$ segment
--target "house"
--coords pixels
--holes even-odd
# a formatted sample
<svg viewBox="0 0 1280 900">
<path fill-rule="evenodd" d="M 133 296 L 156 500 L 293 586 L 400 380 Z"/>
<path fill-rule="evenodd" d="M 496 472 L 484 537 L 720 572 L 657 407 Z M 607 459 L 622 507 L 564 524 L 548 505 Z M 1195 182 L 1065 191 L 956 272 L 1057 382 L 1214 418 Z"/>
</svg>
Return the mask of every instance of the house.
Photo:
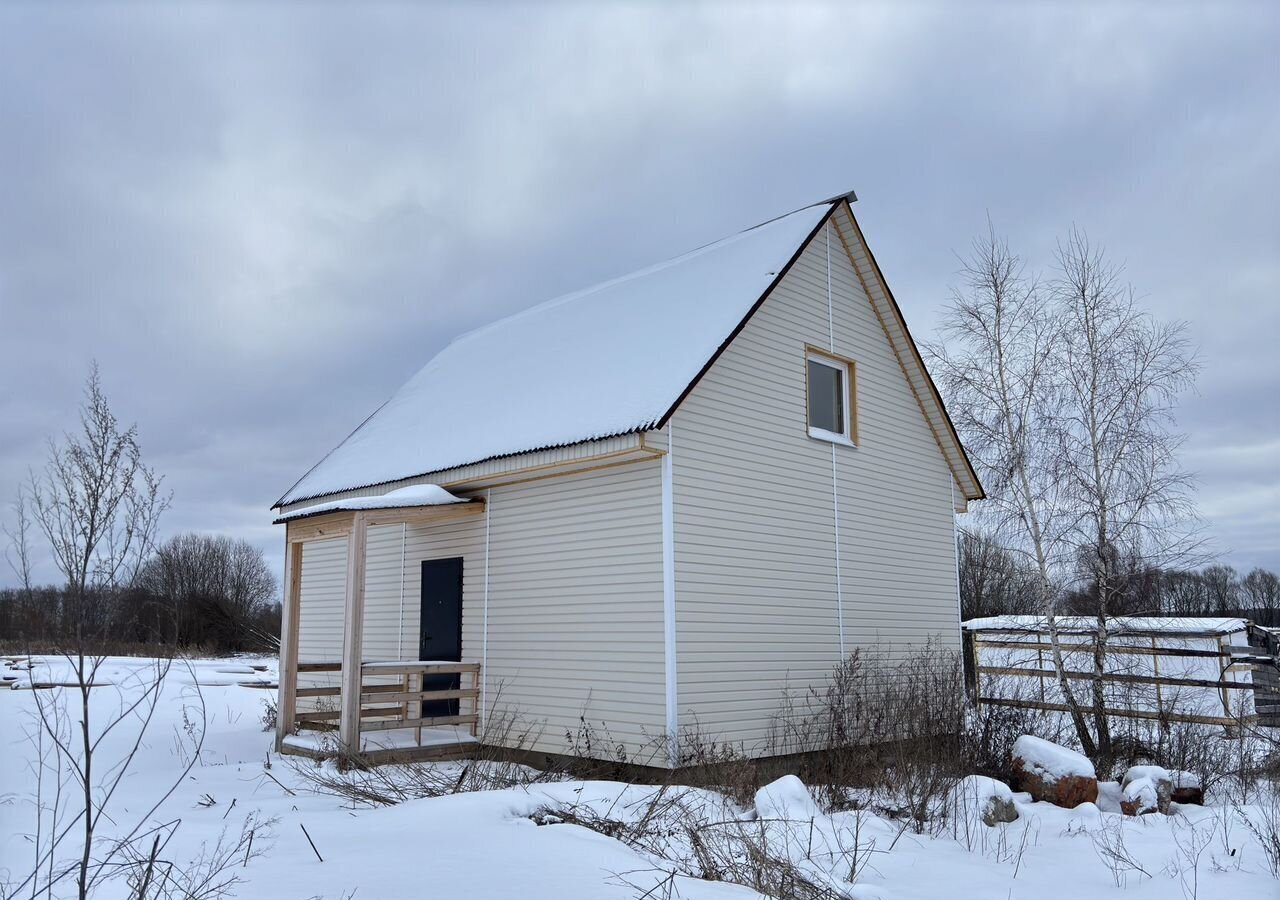
<svg viewBox="0 0 1280 900">
<path fill-rule="evenodd" d="M 870 644 L 960 646 L 954 514 L 984 493 L 853 213 L 850 194 L 812 205 L 639 272 L 536 306 L 456 339 L 289 489 L 275 504 L 287 535 L 278 743 L 283 750 L 314 753 L 320 744 L 297 729 L 335 726 L 341 749 L 372 754 L 395 748 L 457 747 L 505 709 L 537 725 L 533 750 L 607 755 L 677 766 L 682 735 L 690 730 L 762 752 L 783 692 L 819 682 L 854 647 Z M 587 728 L 595 735 L 591 750 L 573 738 Z"/>
</svg>

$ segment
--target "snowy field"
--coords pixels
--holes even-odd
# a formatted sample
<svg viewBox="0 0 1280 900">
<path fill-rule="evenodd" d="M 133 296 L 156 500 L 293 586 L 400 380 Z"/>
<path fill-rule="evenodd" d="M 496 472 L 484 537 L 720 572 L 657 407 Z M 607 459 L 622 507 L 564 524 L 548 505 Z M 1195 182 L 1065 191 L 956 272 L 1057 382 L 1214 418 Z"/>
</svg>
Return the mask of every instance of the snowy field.
<svg viewBox="0 0 1280 900">
<path fill-rule="evenodd" d="M 686 835 L 673 826 L 646 852 L 570 821 L 603 817 L 623 822 L 693 807 L 722 833 L 757 836 L 833 897 L 874 898 L 1162 898 L 1280 898 L 1280 887 L 1242 816 L 1259 817 L 1259 806 L 1176 806 L 1176 815 L 1126 819 L 1117 812 L 1118 788 L 1106 785 L 1098 802 L 1067 811 L 1016 795 L 1017 821 L 989 828 L 962 810 L 939 836 L 920 835 L 868 812 L 820 813 L 795 779 L 774 786 L 751 808 L 741 808 L 715 793 L 669 789 L 654 803 L 657 789 L 604 782 L 562 782 L 409 801 L 393 807 L 360 807 L 315 789 L 301 770 L 315 764 L 276 758 L 261 717 L 274 677 L 274 660 L 240 658 L 175 664 L 165 679 L 154 717 L 100 823 L 104 839 L 161 824 L 157 871 L 196 873 L 229 847 L 235 850 L 218 877 L 233 897 L 276 898 L 515 898 L 569 900 L 654 897 L 750 899 L 762 895 L 746 887 L 682 877 L 696 853 Z M 41 658 L 8 662 L 0 671 L 17 690 L 0 690 L 0 879 L 15 896 L 31 897 L 30 883 L 15 892 L 37 860 L 37 789 L 45 835 L 53 803 L 63 805 L 63 824 L 74 814 L 75 796 L 68 788 L 54 797 L 53 749 L 37 736 L 36 704 L 73 693 L 64 688 L 29 690 L 30 684 L 68 681 L 66 663 Z M 103 722 L 144 694 L 154 669 L 148 660 L 111 658 L 98 675 L 106 684 L 91 691 L 94 721 Z M 138 736 L 137 711 L 104 739 L 97 754 L 99 777 L 107 777 Z M 135 897 L 123 866 L 94 896 Z M 79 853 L 75 827 L 57 855 L 60 863 Z M 192 751 L 203 721 L 206 734 L 198 755 Z M 163 896 L 158 875 L 146 896 Z M 53 897 L 74 894 L 69 881 Z M 240 839 L 252 830 L 251 848 Z M 46 778 L 36 778 L 43 758 Z"/>
</svg>

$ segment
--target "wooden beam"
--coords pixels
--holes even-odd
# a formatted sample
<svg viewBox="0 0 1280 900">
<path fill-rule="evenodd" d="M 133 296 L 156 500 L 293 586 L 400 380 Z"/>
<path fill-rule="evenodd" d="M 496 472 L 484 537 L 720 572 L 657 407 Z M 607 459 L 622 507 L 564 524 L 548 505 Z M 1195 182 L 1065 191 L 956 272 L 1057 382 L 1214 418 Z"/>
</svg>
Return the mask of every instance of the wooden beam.
<svg viewBox="0 0 1280 900">
<path fill-rule="evenodd" d="M 341 716 L 339 722 L 339 740 L 342 747 L 349 754 L 358 754 L 360 750 L 360 703 L 362 671 L 362 656 L 367 530 L 367 520 L 361 511 L 353 515 L 351 530 L 348 536 L 344 617 L 343 662 L 341 676 Z"/>
<path fill-rule="evenodd" d="M 285 572 L 282 599 L 281 643 L 278 664 L 278 689 L 276 751 L 280 752 L 286 735 L 294 728 L 295 720 L 298 673 L 297 661 L 300 606 L 301 564 L 304 544 L 286 541 Z"/>
<path fill-rule="evenodd" d="M 313 710 L 296 713 L 297 722 L 324 722 L 338 719 L 341 715 L 341 710 Z M 400 706 L 382 707 L 367 706 L 361 708 L 361 719 L 394 717 L 400 719 Z M 361 728 L 362 732 L 368 730 L 368 724 L 362 724 Z"/>
<path fill-rule="evenodd" d="M 427 691 L 417 691 L 413 690 L 389 692 L 384 695 L 377 693 L 370 693 L 370 688 L 365 688 L 365 693 L 361 697 L 362 703 L 384 703 L 395 702 L 400 703 L 439 700 L 473 698 L 478 695 L 478 689 L 474 688 Z M 391 685 L 397 688 L 401 685 Z"/>
<path fill-rule="evenodd" d="M 1108 653 L 1148 656 L 1157 655 L 1172 657 L 1194 657 L 1217 658 L 1228 655 L 1218 650 L 1200 650 L 1188 648 L 1158 646 L 1151 648 L 1140 646 L 1113 644 L 1109 642 L 1107 646 Z M 1038 641 L 996 640 L 975 639 L 976 646 L 1009 649 L 1044 650 L 1052 649 L 1050 642 Z M 1075 652 L 1093 653 L 1093 643 L 1085 644 L 1061 644 L 1060 648 L 1064 653 Z M 1151 640 L 1157 640 L 1152 635 Z"/>
<path fill-rule="evenodd" d="M 1253 690 L 1252 683 L 1231 681 L 1137 675 L 1116 673 L 1105 673 L 1102 682 L 1155 685 L 1200 687 L 1224 690 L 1232 689 Z M 1023 677 L 1057 678 L 1057 673 L 1053 670 L 1045 670 L 1029 668 L 1015 668 L 982 666 L 977 670 L 981 674 L 1017 676 Z M 1093 680 L 1093 673 L 1067 671 L 1062 674 L 1068 679 L 1079 680 Z"/>
<path fill-rule="evenodd" d="M 467 502 L 435 506 L 393 507 L 382 509 L 356 510 L 341 510 L 285 521 L 287 540 L 292 543 L 339 538 L 350 535 L 357 512 L 364 516 L 367 526 L 405 523 L 412 524 L 434 524 L 482 514 L 484 505 L 482 500 L 471 500 Z"/>
<path fill-rule="evenodd" d="M 411 524 L 434 525 L 483 514 L 484 504 L 482 500 L 473 500 L 463 503 L 437 506 L 405 507 L 369 510 L 364 513 L 368 525 Z"/>
<path fill-rule="evenodd" d="M 418 728 L 444 725 L 471 724 L 475 723 L 477 716 L 473 714 L 466 715 L 445 716 L 403 720 L 397 719 L 391 721 L 367 723 L 362 726 L 364 731 L 378 731 L 393 730 L 403 728 Z"/>
<path fill-rule="evenodd" d="M 340 694 L 340 688 L 336 686 L 327 686 L 325 687 L 319 687 L 297 688 L 295 692 L 297 698 L 330 697 L 337 696 Z"/>
<path fill-rule="evenodd" d="M 1230 726 L 1240 724 L 1240 720 L 1232 718 L 1175 713 L 1160 713 L 1148 710 L 1130 710 L 1108 707 L 1105 711 L 1106 715 L 1116 717 L 1200 724 Z M 1043 702 L 1035 702 L 1014 698 L 981 697 L 980 701 L 989 705 L 1063 712 L 1070 712 L 1070 707 L 1063 703 Z M 1256 717 L 1245 717 L 1245 723 L 1254 721 Z"/>
<path fill-rule="evenodd" d="M 288 543 L 333 539 L 349 535 L 354 517 L 354 513 L 350 511 L 338 511 L 285 523 Z"/>
<path fill-rule="evenodd" d="M 481 665 L 477 663 L 418 663 L 406 661 L 402 663 L 384 664 L 380 663 L 366 664 L 363 668 L 364 674 L 373 677 L 407 674 L 447 674 L 474 673 L 479 671 Z"/>
</svg>

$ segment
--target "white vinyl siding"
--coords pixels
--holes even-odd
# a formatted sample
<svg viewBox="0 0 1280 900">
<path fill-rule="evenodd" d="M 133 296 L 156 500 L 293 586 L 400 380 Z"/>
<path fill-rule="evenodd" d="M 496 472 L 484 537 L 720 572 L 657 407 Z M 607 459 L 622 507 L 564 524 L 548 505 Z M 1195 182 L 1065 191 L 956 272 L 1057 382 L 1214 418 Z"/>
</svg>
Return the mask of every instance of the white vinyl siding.
<svg viewBox="0 0 1280 900">
<path fill-rule="evenodd" d="M 761 753 L 785 689 L 800 690 L 824 677 L 840 660 L 836 580 L 833 456 L 840 514 L 840 566 L 846 648 L 875 644 L 904 649 L 939 634 L 947 646 L 959 647 L 950 472 L 835 231 L 830 232 L 830 275 L 834 301 L 828 318 L 826 236 L 820 231 L 794 266 L 680 407 L 674 418 L 674 520 L 680 729 L 698 728 L 707 737 L 742 742 Z M 807 344 L 857 362 L 858 447 L 812 439 L 808 434 L 805 388 Z M 847 240 L 856 239 L 851 225 L 840 211 Z"/>
<path fill-rule="evenodd" d="M 560 754 L 569 750 L 566 733 L 578 733 L 585 715 L 596 756 L 612 757 L 620 744 L 629 758 L 646 758 L 658 748 L 664 720 L 662 587 L 659 462 L 654 460 L 498 487 L 488 492 L 489 562 L 488 659 L 484 672 L 489 702 L 515 713 L 540 736 L 532 749 Z M 484 654 L 485 514 L 436 525 L 375 525 L 368 532 L 363 657 L 368 660 L 417 659 L 422 560 L 463 557 L 463 658 L 480 663 Z M 346 539 L 305 544 L 303 557 L 301 658 L 340 659 Z"/>
<path fill-rule="evenodd" d="M 344 538 L 303 543 L 300 596 L 304 598 L 299 616 L 298 659 L 302 662 L 341 661 L 344 625 L 347 542 Z"/>
<path fill-rule="evenodd" d="M 346 577 L 347 539 L 343 538 L 302 543 L 298 647 L 298 662 L 341 662 L 343 645 Z M 299 675 L 298 687 L 335 687 L 340 683 L 336 673 L 313 673 Z M 314 709 L 323 704 L 314 698 L 303 698 L 298 701 L 298 709 L 302 711 Z M 323 705 L 336 710 L 339 701 L 335 698 L 325 698 Z"/>
<path fill-rule="evenodd" d="M 607 756 L 620 743 L 631 758 L 652 752 L 664 724 L 662 585 L 659 463 L 652 461 L 498 488 L 491 491 L 488 690 L 530 721 L 545 723 L 536 749 L 565 753 L 567 732 L 577 732 L 583 715 L 593 730 L 593 754 Z M 474 641 L 465 641 L 464 646 L 469 654 L 479 652 Z"/>
</svg>

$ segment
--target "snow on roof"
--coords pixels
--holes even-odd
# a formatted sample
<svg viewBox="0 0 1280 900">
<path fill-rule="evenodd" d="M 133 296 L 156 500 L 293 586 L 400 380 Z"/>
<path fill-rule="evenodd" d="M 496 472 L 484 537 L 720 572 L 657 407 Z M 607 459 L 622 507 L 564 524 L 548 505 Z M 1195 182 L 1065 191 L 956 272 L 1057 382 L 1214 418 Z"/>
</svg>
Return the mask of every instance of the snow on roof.
<svg viewBox="0 0 1280 900">
<path fill-rule="evenodd" d="M 1230 634 L 1247 628 L 1247 620 L 1240 618 L 1184 617 L 1149 617 L 1125 616 L 1108 619 L 1108 634 L 1122 634 L 1129 632 L 1148 633 L 1157 632 L 1173 634 Z M 1042 632 L 1047 630 L 1046 617 L 1008 615 L 973 619 L 961 623 L 964 630 L 977 631 Z M 1076 616 L 1057 616 L 1056 620 L 1060 633 L 1091 634 L 1096 628 L 1096 618 Z"/>
<path fill-rule="evenodd" d="M 456 338 L 339 445 L 308 472 L 275 504 L 284 505 L 345 490 L 391 482 L 501 456 L 633 432 L 656 426 L 768 290 L 839 198 L 799 210 L 638 272 L 549 301 Z"/>
<path fill-rule="evenodd" d="M 438 485 L 428 484 L 410 486 L 376 496 L 356 497 L 308 506 L 294 510 L 278 518 L 274 524 L 334 511 L 383 509 L 445 505 L 472 502 L 468 499 L 457 497 Z"/>
</svg>

